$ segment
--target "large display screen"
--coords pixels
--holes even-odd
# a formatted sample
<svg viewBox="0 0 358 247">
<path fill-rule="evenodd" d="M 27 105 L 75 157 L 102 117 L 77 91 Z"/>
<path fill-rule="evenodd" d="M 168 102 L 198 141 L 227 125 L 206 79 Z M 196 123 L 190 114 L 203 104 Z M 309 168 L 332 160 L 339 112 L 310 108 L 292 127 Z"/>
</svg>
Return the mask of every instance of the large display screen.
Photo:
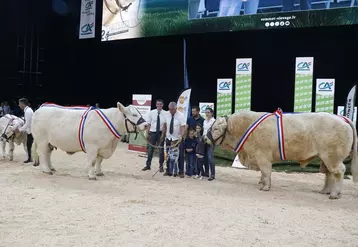
<svg viewBox="0 0 358 247">
<path fill-rule="evenodd" d="M 317 26 L 348 25 L 358 23 L 358 0 L 103 0 L 102 41 L 157 36 L 211 32 L 237 31 L 251 29 L 259 29 L 297 27 L 312 27 Z"/>
</svg>

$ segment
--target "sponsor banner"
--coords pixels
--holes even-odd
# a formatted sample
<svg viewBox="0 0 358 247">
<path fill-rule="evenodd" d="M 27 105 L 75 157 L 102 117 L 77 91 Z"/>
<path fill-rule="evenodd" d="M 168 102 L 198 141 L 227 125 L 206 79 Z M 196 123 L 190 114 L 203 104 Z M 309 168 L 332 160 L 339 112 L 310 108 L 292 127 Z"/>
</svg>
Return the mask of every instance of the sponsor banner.
<svg viewBox="0 0 358 247">
<path fill-rule="evenodd" d="M 313 75 L 313 63 L 314 57 L 296 57 L 295 72 L 295 83 L 294 106 L 294 112 L 312 112 L 312 97 Z"/>
<path fill-rule="evenodd" d="M 132 99 L 132 105 L 135 106 L 142 115 L 145 120 L 147 120 L 147 117 L 151 109 L 152 97 L 152 95 L 140 94 L 133 94 Z M 129 136 L 129 142 L 128 149 L 129 151 L 146 153 L 147 149 L 147 143 L 145 139 L 142 134 L 138 134 L 136 140 L 135 138 L 136 134 L 131 133 Z M 144 136 L 147 133 L 143 132 Z"/>
<path fill-rule="evenodd" d="M 236 71 L 235 94 L 235 112 L 242 110 L 250 110 L 251 108 L 251 93 L 252 71 L 252 58 L 245 58 L 243 59 L 236 59 Z"/>
<path fill-rule="evenodd" d="M 216 106 L 217 106 L 216 116 L 220 116 L 229 115 L 232 113 L 232 84 L 233 79 L 218 79 L 217 82 L 217 102 Z"/>
<path fill-rule="evenodd" d="M 183 90 L 179 97 L 178 96 L 177 105 L 177 110 L 183 113 L 185 117 L 186 118 L 187 118 L 189 111 L 190 97 L 191 93 L 191 89 L 189 88 L 184 90 Z"/>
<path fill-rule="evenodd" d="M 206 118 L 205 112 L 207 107 L 209 107 L 215 111 L 215 104 L 213 103 L 206 103 L 200 102 L 199 105 L 200 111 L 200 115 L 204 118 Z"/>
<path fill-rule="evenodd" d="M 347 97 L 346 104 L 344 110 L 344 116 L 345 116 L 353 121 L 353 111 L 356 111 L 352 109 L 355 105 L 356 91 L 356 86 L 357 85 L 353 86 L 349 93 Z"/>
<path fill-rule="evenodd" d="M 82 0 L 81 3 L 80 23 L 79 30 L 79 39 L 95 38 L 95 28 L 96 22 L 95 24 L 96 14 L 96 0 Z"/>
<path fill-rule="evenodd" d="M 337 115 L 344 116 L 344 106 L 338 106 L 337 109 Z M 356 125 L 357 117 L 357 107 L 354 107 L 354 111 L 352 115 L 353 117 L 352 116 L 352 120 Z"/>
<path fill-rule="evenodd" d="M 322 112 L 333 113 L 334 111 L 334 104 L 335 84 L 335 79 L 317 79 L 316 82 L 316 96 L 315 111 L 318 112 Z"/>
</svg>

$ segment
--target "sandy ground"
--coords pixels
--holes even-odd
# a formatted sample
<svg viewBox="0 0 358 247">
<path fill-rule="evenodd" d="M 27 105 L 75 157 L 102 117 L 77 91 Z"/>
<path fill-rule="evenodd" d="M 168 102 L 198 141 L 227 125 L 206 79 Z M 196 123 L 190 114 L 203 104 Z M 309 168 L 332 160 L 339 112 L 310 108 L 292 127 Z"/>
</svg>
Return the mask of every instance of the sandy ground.
<svg viewBox="0 0 358 247">
<path fill-rule="evenodd" d="M 55 151 L 52 157 L 57 173 L 51 176 L 42 173 L 39 169 L 32 166 L 26 166 L 21 163 L 25 158 L 22 148 L 16 147 L 15 161 L 10 162 L 0 158 L 0 246 L 14 247 L 19 246 L 117 246 L 181 246 L 185 247 L 192 246 L 286 246 L 313 246 L 336 247 L 358 246 L 358 186 L 354 186 L 351 180 L 345 180 L 344 194 L 340 200 L 329 200 L 328 196 L 317 194 L 323 184 L 323 174 L 296 174 L 274 173 L 272 190 L 268 192 L 259 191 L 259 173 L 254 171 L 240 170 L 229 168 L 217 168 L 217 180 L 211 182 L 186 178 L 182 179 L 164 177 L 159 173 L 152 179 L 158 160 L 154 159 L 152 171 L 141 172 L 145 160 L 134 153 L 127 152 L 127 146 L 121 143 L 113 157 L 103 162 L 103 171 L 106 175 L 95 181 L 89 181 L 83 164 L 84 154 L 67 155 L 61 151 Z"/>
</svg>

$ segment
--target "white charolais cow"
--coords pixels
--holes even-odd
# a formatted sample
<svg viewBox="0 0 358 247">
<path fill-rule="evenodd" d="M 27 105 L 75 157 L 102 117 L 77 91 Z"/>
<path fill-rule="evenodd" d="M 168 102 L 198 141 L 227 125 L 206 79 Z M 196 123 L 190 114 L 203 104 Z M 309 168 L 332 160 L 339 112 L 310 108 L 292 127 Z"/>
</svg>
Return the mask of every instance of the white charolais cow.
<svg viewBox="0 0 358 247">
<path fill-rule="evenodd" d="M 104 0 L 103 9 L 103 25 L 105 26 L 109 25 L 117 14 L 121 11 L 125 11 L 137 0 Z"/>
<path fill-rule="evenodd" d="M 6 114 L 6 115 L 0 118 L 0 134 L 1 132 L 0 140 L 2 152 L 2 157 L 6 159 L 6 155 L 12 162 L 14 154 L 15 144 L 19 145 L 22 144 L 26 154 L 27 154 L 26 142 L 27 138 L 27 134 L 24 132 L 16 132 L 14 131 L 18 129 L 24 125 L 24 120 L 16 116 L 8 114 Z M 7 141 L 9 144 L 9 151 L 7 155 L 6 154 L 6 145 Z"/>
<path fill-rule="evenodd" d="M 234 150 L 238 152 L 240 161 L 244 165 L 261 171 L 261 181 L 262 185 L 261 190 L 269 191 L 271 184 L 271 177 L 272 163 L 282 160 L 291 160 L 298 161 L 303 168 L 313 159 L 319 157 L 322 161 L 326 168 L 326 175 L 325 184 L 321 193 L 330 194 L 330 199 L 337 199 L 342 190 L 343 178 L 346 169 L 343 160 L 351 154 L 352 156 L 352 168 L 353 182 L 358 183 L 357 137 L 356 128 L 350 120 L 336 115 L 325 113 L 311 113 L 283 114 L 279 115 L 248 111 L 240 111 L 228 117 L 222 117 L 218 118 L 207 135 L 208 142 L 213 142 L 220 145 L 224 148 Z M 279 131 L 281 127 L 284 131 Z"/>
<path fill-rule="evenodd" d="M 96 176 L 102 176 L 101 165 L 102 160 L 110 158 L 116 149 L 118 141 L 121 135 L 128 133 L 135 133 L 147 129 L 147 124 L 138 110 L 133 106 L 124 107 L 121 103 L 117 102 L 117 107 L 106 109 L 99 109 L 92 107 L 65 107 L 49 103 L 45 103 L 34 113 L 32 121 L 32 134 L 34 138 L 33 155 L 36 166 L 40 159 L 43 172 L 52 175 L 55 170 L 52 165 L 50 157 L 54 147 L 63 150 L 69 154 L 73 154 L 80 151 L 86 152 L 86 163 L 88 167 L 88 175 L 90 180 L 95 180 Z"/>
</svg>

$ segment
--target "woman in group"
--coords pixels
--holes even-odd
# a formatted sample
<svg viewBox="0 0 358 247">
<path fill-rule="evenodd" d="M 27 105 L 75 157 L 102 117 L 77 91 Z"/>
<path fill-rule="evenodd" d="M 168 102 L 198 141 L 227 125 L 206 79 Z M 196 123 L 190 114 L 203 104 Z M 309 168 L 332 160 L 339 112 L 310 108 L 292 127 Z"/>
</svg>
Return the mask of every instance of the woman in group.
<svg viewBox="0 0 358 247">
<path fill-rule="evenodd" d="M 209 179 L 207 180 L 211 181 L 215 179 L 215 173 L 214 154 L 215 144 L 211 145 L 207 144 L 205 155 L 206 156 L 205 159 L 207 161 L 210 173 Z M 208 131 L 212 125 L 215 121 L 215 119 L 213 116 L 213 109 L 209 107 L 207 107 L 205 112 L 206 118 L 204 121 L 203 126 L 204 132 L 203 130 L 203 135 L 206 135 Z"/>
</svg>

